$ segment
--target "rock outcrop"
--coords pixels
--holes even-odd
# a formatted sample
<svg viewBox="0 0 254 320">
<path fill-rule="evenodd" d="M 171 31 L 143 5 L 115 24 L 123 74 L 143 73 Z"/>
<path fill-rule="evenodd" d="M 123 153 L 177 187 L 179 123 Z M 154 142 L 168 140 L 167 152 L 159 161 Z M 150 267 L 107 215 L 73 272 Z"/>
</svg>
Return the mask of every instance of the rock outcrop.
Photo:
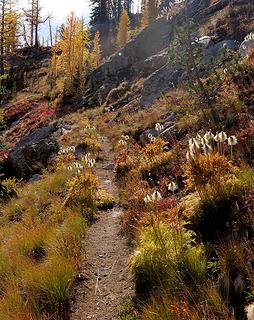
<svg viewBox="0 0 254 320">
<path fill-rule="evenodd" d="M 154 72 L 162 67 L 167 63 L 167 48 L 172 32 L 172 23 L 165 18 L 155 21 L 142 31 L 123 48 L 111 57 L 102 65 L 91 74 L 89 81 L 88 89 L 83 98 L 78 102 L 78 106 L 97 106 L 100 99 L 104 103 L 109 95 L 110 92 L 126 81 L 132 84 L 141 78 L 147 78 Z M 133 98 L 137 99 L 137 95 Z"/>
<path fill-rule="evenodd" d="M 9 56 L 7 61 L 10 66 L 9 72 L 9 76 L 6 83 L 6 86 L 12 88 L 14 85 L 16 90 L 20 90 L 24 89 L 28 87 L 33 89 L 38 92 L 45 92 L 45 87 L 49 87 L 48 78 L 48 71 L 51 64 L 51 47 L 46 47 L 34 48 L 28 47 L 17 50 L 14 54 Z"/>
<path fill-rule="evenodd" d="M 54 133 L 61 128 L 56 122 L 46 127 L 35 130 L 33 133 L 21 139 L 19 143 L 15 146 L 13 150 L 10 154 L 7 160 L 11 169 L 11 174 L 16 176 L 20 178 L 24 178 L 28 179 L 34 175 L 40 173 L 42 169 L 46 167 L 51 156 L 59 151 L 58 141 L 50 136 Z"/>
<path fill-rule="evenodd" d="M 168 60 L 168 50 L 170 43 L 174 36 L 175 25 L 181 26 L 186 20 L 185 10 L 183 8 L 173 19 L 169 19 L 165 16 L 155 21 L 144 29 L 123 48 L 113 55 L 97 69 L 93 71 L 87 84 L 87 89 L 83 96 L 77 103 L 77 108 L 84 107 L 95 107 L 102 104 L 105 108 L 111 108 L 115 109 L 131 103 L 130 96 L 143 107 L 149 107 L 154 103 L 155 99 L 159 97 L 166 91 L 183 79 L 183 75 L 180 70 L 175 70 Z M 193 36 L 193 40 L 199 37 L 205 55 L 209 56 L 216 57 L 221 49 L 226 46 L 231 50 L 237 50 L 245 32 L 250 32 L 251 23 L 240 30 L 238 29 L 239 19 L 244 19 L 241 15 L 241 6 L 248 4 L 250 9 L 254 11 L 254 6 L 247 0 L 220 0 L 216 1 L 208 0 L 191 0 L 188 5 L 189 17 L 195 24 L 201 27 L 205 24 L 208 34 L 201 34 L 202 27 Z M 136 82 L 140 81 L 142 78 L 144 86 L 132 93 L 130 90 Z M 122 97 L 117 96 L 117 101 L 112 101 L 111 94 L 119 91 L 122 90 Z M 126 91 L 124 92 L 122 84 L 127 82 Z M 217 12 L 220 11 L 221 15 L 218 17 Z M 226 19 L 220 19 L 222 15 Z M 232 28 L 228 27 L 231 24 Z"/>
</svg>

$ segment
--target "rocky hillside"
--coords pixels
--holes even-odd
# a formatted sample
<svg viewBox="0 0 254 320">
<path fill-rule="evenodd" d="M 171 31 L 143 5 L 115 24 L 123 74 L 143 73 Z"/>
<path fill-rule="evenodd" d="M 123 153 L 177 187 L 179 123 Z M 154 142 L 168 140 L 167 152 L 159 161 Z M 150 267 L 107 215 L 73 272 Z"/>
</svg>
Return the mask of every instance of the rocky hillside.
<svg viewBox="0 0 254 320">
<path fill-rule="evenodd" d="M 254 320 L 254 314 L 254 128 L 254 34 L 254 4 L 248 0 L 192 0 L 189 4 L 190 47 L 196 48 L 192 56 L 197 62 L 188 68 L 184 43 L 176 42 L 186 30 L 186 8 L 179 7 L 174 17 L 164 15 L 143 29 L 121 49 L 88 75 L 83 93 L 74 99 L 51 81 L 51 48 L 23 49 L 9 58 L 11 79 L 6 85 L 13 93 L 0 105 L 0 320 L 81 320 L 85 319 L 150 320 Z M 196 66 L 196 77 L 189 77 L 193 72 Z"/>
<path fill-rule="evenodd" d="M 87 88 L 82 98 L 77 101 L 75 108 L 103 106 L 105 110 L 113 110 L 121 108 L 130 112 L 146 107 L 151 107 L 156 99 L 175 86 L 184 79 L 184 72 L 180 66 L 176 68 L 169 59 L 169 47 L 174 38 L 174 27 L 184 24 L 184 12 L 180 11 L 174 19 L 170 19 L 166 16 L 157 20 L 143 30 L 123 48 L 112 56 L 89 76 Z M 4 121 L 7 129 L 1 139 L 2 143 L 1 157 L 8 157 L 12 147 L 15 151 L 9 156 L 8 165 L 20 176 L 24 177 L 29 172 L 23 168 L 26 161 L 36 162 L 42 157 L 34 151 L 22 151 L 23 155 L 20 155 L 20 150 L 31 148 L 26 144 L 33 145 L 39 143 L 39 147 L 45 155 L 41 165 L 36 164 L 37 170 L 29 169 L 31 174 L 39 172 L 45 165 L 52 152 L 54 153 L 57 147 L 48 147 L 47 140 L 52 133 L 66 127 L 55 123 L 47 127 L 53 119 L 62 113 L 61 97 L 56 99 L 58 93 L 50 91 L 49 73 L 51 52 L 49 48 L 42 49 L 23 49 L 9 59 L 10 65 L 10 81 L 17 91 L 16 97 L 4 106 Z M 205 56 L 215 57 L 221 48 L 225 45 L 234 50 L 238 49 L 243 40 L 244 36 L 250 32 L 254 26 L 254 6 L 248 1 L 231 1 L 193 0 L 190 6 L 190 18 L 198 27 L 193 32 L 193 40 L 206 36 L 210 37 L 209 44 L 202 44 Z M 53 93 L 52 97 L 48 96 L 49 92 Z"/>
<path fill-rule="evenodd" d="M 183 71 L 179 70 L 172 66 L 171 62 L 168 57 L 168 49 L 174 38 L 174 27 L 183 25 L 184 19 L 184 12 L 180 12 L 173 20 L 166 17 L 157 20 L 142 31 L 122 49 L 109 58 L 106 62 L 93 72 L 90 78 L 88 88 L 82 100 L 77 103 L 81 106 L 96 106 L 99 104 L 112 108 L 119 108 L 127 105 L 132 107 L 139 106 L 144 107 L 152 105 L 156 98 L 160 97 L 162 94 L 177 84 L 182 75 Z M 193 0 L 190 4 L 190 18 L 194 24 L 198 26 L 193 34 L 193 40 L 206 36 L 212 37 L 208 47 L 204 44 L 205 50 L 205 55 L 215 57 L 223 46 L 227 45 L 230 49 L 237 50 L 246 35 L 254 29 L 254 5 L 247 0 L 236 1 L 224 0 L 215 1 L 209 0 Z"/>
</svg>

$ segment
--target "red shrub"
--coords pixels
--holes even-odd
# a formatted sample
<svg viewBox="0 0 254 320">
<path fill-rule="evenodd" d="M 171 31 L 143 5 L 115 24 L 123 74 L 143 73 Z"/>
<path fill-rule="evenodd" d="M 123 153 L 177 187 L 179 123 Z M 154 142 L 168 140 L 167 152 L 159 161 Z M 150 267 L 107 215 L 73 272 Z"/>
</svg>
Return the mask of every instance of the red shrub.
<svg viewBox="0 0 254 320">
<path fill-rule="evenodd" d="M 23 137 L 27 136 L 35 130 L 39 128 L 43 127 L 47 125 L 51 122 L 53 117 L 56 113 L 58 106 L 54 104 L 55 105 L 49 105 L 47 100 L 42 98 L 37 101 L 38 105 L 39 106 L 35 107 L 35 100 L 29 100 L 23 103 L 14 105 L 8 110 L 6 112 L 6 119 L 13 119 L 24 113 L 24 114 L 20 119 L 19 117 L 19 122 L 6 131 L 3 137 L 4 144 L 8 146 L 8 150 L 2 150 L 0 154 L 0 160 L 6 157 L 10 151 L 12 147 L 16 145 L 20 140 Z"/>
</svg>

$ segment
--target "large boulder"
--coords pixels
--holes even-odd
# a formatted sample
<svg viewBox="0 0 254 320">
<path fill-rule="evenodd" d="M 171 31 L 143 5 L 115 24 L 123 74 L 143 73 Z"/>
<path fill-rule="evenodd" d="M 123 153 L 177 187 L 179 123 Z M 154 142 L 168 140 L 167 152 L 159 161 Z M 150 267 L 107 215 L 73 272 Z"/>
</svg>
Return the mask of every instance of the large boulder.
<svg viewBox="0 0 254 320">
<path fill-rule="evenodd" d="M 56 153 L 59 149 L 58 142 L 54 139 L 44 139 L 34 143 L 29 143 L 19 148 L 15 148 L 13 152 L 9 155 L 9 159 L 11 166 L 13 170 L 13 174 L 18 177 L 27 179 L 34 175 L 34 174 L 39 173 L 48 165 L 48 161 L 52 154 Z"/>
<path fill-rule="evenodd" d="M 203 49 L 207 49 L 212 46 L 214 45 L 214 41 L 211 36 L 203 36 L 197 40 L 196 43 L 200 45 Z"/>
<path fill-rule="evenodd" d="M 43 168 L 47 166 L 49 160 L 52 155 L 58 152 L 59 148 L 57 141 L 50 136 L 59 129 L 59 124 L 55 123 L 46 127 L 35 130 L 34 132 L 20 140 L 20 142 L 15 146 L 13 150 L 10 154 L 7 160 L 11 169 L 11 174 L 16 176 L 20 178 L 28 179 L 32 176 L 41 172 Z"/>
</svg>

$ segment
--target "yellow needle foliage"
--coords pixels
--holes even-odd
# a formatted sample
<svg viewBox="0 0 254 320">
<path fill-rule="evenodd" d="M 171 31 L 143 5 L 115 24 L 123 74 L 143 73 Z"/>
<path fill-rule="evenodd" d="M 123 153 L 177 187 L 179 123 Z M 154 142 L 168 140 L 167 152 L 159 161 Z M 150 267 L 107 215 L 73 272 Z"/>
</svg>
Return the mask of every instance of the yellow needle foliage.
<svg viewBox="0 0 254 320">
<path fill-rule="evenodd" d="M 74 13 L 71 13 L 67 20 L 66 25 L 62 28 L 61 37 L 59 41 L 52 50 L 53 51 L 52 66 L 52 72 L 56 79 L 60 79 L 58 82 L 59 87 L 64 90 L 68 94 L 77 93 L 77 91 L 82 91 L 83 85 L 84 87 L 85 77 L 88 69 L 89 55 L 89 34 L 88 29 L 85 25 L 83 20 L 77 18 Z"/>
<path fill-rule="evenodd" d="M 13 10 L 8 12 L 5 17 L 6 28 L 5 33 L 5 49 L 7 53 L 10 53 L 14 51 L 18 45 L 19 44 L 18 35 L 19 24 L 18 19 L 18 14 L 17 12 Z"/>
<path fill-rule="evenodd" d="M 93 42 L 93 49 L 91 53 L 91 65 L 92 69 L 96 69 L 100 65 L 101 61 L 101 52 L 100 37 L 100 33 L 98 30 L 95 34 L 95 36 Z"/>
<path fill-rule="evenodd" d="M 124 10 L 121 15 L 120 18 L 118 29 L 117 42 L 119 48 L 123 47 L 130 39 L 130 19 L 126 10 Z"/>
</svg>

